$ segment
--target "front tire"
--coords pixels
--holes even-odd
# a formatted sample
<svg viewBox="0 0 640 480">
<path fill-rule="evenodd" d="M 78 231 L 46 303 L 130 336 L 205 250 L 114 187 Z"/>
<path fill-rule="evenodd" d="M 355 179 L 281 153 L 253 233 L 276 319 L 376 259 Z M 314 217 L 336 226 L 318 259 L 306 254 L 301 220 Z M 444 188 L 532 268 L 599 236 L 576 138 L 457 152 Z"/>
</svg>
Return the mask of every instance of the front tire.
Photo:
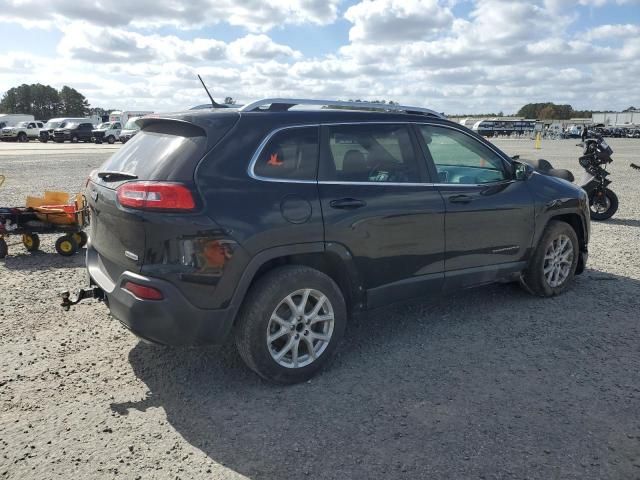
<svg viewBox="0 0 640 480">
<path fill-rule="evenodd" d="M 246 365 L 266 380 L 284 384 L 291 384 L 306 381 L 316 374 L 331 358 L 344 334 L 347 320 L 347 313 L 343 294 L 335 282 L 328 276 L 314 269 L 303 266 L 285 266 L 267 273 L 252 287 L 239 314 L 235 329 L 235 339 L 238 350 Z"/>
<path fill-rule="evenodd" d="M 109 136 L 107 140 L 108 142 L 108 144 L 113 145 L 115 142 L 115 137 L 113 136 Z"/>
<path fill-rule="evenodd" d="M 614 192 L 609 189 L 605 189 L 604 192 L 594 191 L 589 195 L 590 211 L 590 216 L 593 221 L 603 221 L 612 217 L 617 211 L 619 204 L 617 196 Z"/>
<path fill-rule="evenodd" d="M 549 297 L 561 294 L 566 291 L 574 278 L 579 256 L 579 244 L 577 235 L 573 228 L 565 222 L 552 220 L 547 226 L 521 279 L 523 286 L 533 294 L 542 297 Z"/>
</svg>

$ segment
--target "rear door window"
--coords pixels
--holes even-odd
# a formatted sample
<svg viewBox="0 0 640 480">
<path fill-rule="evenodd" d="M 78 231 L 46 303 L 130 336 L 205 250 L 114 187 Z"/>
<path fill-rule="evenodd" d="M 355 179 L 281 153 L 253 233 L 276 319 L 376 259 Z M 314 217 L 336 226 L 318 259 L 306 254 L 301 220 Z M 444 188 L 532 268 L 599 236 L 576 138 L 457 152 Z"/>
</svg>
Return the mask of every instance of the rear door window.
<svg viewBox="0 0 640 480">
<path fill-rule="evenodd" d="M 363 182 L 380 183 L 419 183 L 421 180 L 416 153 L 411 138 L 408 126 L 401 124 L 361 124 L 328 126 L 329 155 L 324 156 L 321 170 L 320 179 L 326 181 Z"/>
<path fill-rule="evenodd" d="M 274 134 L 255 160 L 253 171 L 256 176 L 269 179 L 315 181 L 317 177 L 317 170 L 319 150 L 318 127 L 301 127 L 285 129 Z"/>
</svg>

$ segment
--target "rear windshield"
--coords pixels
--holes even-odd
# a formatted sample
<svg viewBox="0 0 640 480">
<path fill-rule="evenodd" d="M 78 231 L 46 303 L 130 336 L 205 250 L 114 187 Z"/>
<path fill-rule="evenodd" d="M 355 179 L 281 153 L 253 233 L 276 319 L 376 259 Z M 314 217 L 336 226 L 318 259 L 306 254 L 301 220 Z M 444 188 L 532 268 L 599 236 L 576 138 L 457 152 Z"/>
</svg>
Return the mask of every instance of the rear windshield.
<svg viewBox="0 0 640 480">
<path fill-rule="evenodd" d="M 206 138 L 202 130 L 195 128 L 156 128 L 152 130 L 144 129 L 129 141 L 104 164 L 100 167 L 99 171 L 125 172 L 136 175 L 139 180 L 159 180 L 188 181 L 193 179 L 193 171 L 197 162 L 203 157 L 206 149 Z M 190 169 L 186 164 L 193 165 Z"/>
</svg>

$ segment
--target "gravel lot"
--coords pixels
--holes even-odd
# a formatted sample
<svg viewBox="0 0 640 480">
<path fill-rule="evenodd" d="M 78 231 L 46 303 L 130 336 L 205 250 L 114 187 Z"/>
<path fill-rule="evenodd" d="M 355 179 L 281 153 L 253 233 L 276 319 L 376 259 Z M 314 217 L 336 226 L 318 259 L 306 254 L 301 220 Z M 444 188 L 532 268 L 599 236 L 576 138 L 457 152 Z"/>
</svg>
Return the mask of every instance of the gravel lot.
<svg viewBox="0 0 640 480">
<path fill-rule="evenodd" d="M 65 314 L 58 306 L 57 292 L 84 285 L 83 257 L 63 258 L 54 253 L 52 236 L 43 241 L 43 253 L 28 255 L 21 246 L 10 247 L 10 257 L 0 262 L 0 478 L 193 478 L 490 479 L 640 479 L 640 173 L 629 169 L 630 160 L 640 164 L 640 140 L 613 139 L 612 186 L 620 198 L 620 212 L 609 222 L 592 225 L 589 268 L 568 293 L 555 299 L 535 299 L 512 285 L 493 285 L 438 300 L 393 306 L 350 322 L 345 341 L 332 367 L 309 383 L 286 388 L 268 385 L 246 369 L 231 348 L 165 348 L 143 344 L 108 316 L 102 304 L 81 304 Z M 90 170 L 100 165 L 118 147 L 0 144 L 0 171 L 8 180 L 0 190 L 0 205 L 23 204 L 25 196 L 48 189 L 79 190 Z M 532 141 L 498 140 L 498 144 L 510 154 L 544 158 L 580 174 L 576 141 L 548 141 L 536 152 Z"/>
</svg>

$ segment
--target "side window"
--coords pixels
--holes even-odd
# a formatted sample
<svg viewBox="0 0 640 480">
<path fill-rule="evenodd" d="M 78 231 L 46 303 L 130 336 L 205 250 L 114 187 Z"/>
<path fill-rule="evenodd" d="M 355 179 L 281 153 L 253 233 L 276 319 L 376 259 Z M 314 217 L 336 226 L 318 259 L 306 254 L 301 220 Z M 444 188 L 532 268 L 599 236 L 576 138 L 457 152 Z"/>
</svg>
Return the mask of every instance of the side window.
<svg viewBox="0 0 640 480">
<path fill-rule="evenodd" d="M 506 179 L 505 167 L 502 158 L 497 154 L 474 138 L 457 130 L 434 126 L 420 126 L 419 129 L 437 169 L 440 183 L 463 184 L 480 184 L 501 181 Z"/>
<path fill-rule="evenodd" d="M 296 180 L 316 180 L 319 147 L 318 142 L 318 127 L 303 127 L 282 130 L 274 135 L 260 153 L 253 168 L 255 175 L 266 178 Z"/>
<path fill-rule="evenodd" d="M 358 125 L 346 125 L 328 126 L 329 152 L 323 159 L 323 163 L 320 174 L 320 179 L 326 181 L 366 182 L 379 183 L 416 183 L 421 182 L 416 155 L 407 125 L 398 124 L 362 124 Z"/>
<path fill-rule="evenodd" d="M 44 127 L 43 123 L 39 122 L 38 121 L 37 126 L 38 128 L 42 128 Z"/>
<path fill-rule="evenodd" d="M 36 128 L 36 127 L 35 123 L 29 123 L 27 128 L 31 129 Z"/>
<path fill-rule="evenodd" d="M 121 127 L 120 123 L 117 122 L 113 124 L 112 129 L 121 129 Z"/>
</svg>

